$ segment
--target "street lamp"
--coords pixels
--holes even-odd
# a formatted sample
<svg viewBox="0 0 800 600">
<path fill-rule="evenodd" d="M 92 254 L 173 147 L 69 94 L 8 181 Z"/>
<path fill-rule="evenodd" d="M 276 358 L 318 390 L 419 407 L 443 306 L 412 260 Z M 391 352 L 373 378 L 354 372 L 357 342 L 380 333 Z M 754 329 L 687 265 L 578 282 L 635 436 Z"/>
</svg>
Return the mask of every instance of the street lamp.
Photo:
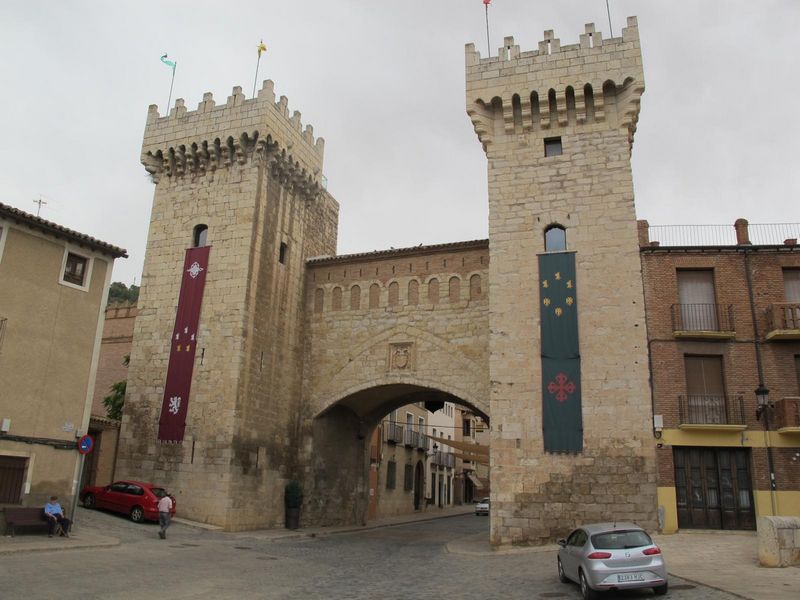
<svg viewBox="0 0 800 600">
<path fill-rule="evenodd" d="M 756 418 L 760 419 L 769 405 L 769 390 L 762 384 L 764 383 L 759 383 L 755 393 L 757 399 Z"/>
</svg>

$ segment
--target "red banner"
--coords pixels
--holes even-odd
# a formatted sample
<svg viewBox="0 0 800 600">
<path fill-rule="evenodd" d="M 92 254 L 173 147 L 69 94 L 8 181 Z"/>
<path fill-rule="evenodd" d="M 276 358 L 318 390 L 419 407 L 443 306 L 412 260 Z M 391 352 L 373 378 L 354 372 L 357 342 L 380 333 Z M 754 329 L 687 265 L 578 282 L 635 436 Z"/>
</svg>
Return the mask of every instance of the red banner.
<svg viewBox="0 0 800 600">
<path fill-rule="evenodd" d="M 182 442 L 184 435 L 197 341 L 197 331 L 210 251 L 210 245 L 187 249 L 184 265 L 174 330 L 172 337 L 168 367 L 159 425 L 158 440 L 166 442 Z"/>
</svg>

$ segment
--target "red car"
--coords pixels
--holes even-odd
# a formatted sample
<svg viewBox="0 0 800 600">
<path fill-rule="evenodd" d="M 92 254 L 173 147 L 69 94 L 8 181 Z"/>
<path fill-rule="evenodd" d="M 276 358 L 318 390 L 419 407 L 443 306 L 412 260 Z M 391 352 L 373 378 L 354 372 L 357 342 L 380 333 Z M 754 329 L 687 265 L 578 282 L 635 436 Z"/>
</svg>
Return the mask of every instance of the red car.
<svg viewBox="0 0 800 600">
<path fill-rule="evenodd" d="M 131 520 L 138 523 L 147 520 L 158 521 L 158 509 L 157 505 L 160 498 L 168 495 L 172 500 L 171 516 L 175 516 L 176 506 L 175 498 L 163 488 L 150 483 L 131 481 L 118 481 L 104 487 L 87 486 L 82 489 L 79 496 L 85 508 L 102 508 L 130 516 Z"/>
</svg>

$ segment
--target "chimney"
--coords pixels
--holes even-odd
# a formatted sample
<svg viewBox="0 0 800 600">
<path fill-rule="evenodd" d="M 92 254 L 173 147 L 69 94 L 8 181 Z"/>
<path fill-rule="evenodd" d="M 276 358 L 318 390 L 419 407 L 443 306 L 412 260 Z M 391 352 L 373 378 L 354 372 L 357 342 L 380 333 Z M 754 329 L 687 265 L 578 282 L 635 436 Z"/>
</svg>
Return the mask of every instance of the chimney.
<svg viewBox="0 0 800 600">
<path fill-rule="evenodd" d="M 748 225 L 748 221 L 743 218 L 738 218 L 734 224 L 736 232 L 737 245 L 750 245 L 751 243 L 749 239 Z"/>
<path fill-rule="evenodd" d="M 649 234 L 649 224 L 647 220 L 637 220 L 638 239 L 639 247 L 644 247 L 650 245 Z"/>
</svg>

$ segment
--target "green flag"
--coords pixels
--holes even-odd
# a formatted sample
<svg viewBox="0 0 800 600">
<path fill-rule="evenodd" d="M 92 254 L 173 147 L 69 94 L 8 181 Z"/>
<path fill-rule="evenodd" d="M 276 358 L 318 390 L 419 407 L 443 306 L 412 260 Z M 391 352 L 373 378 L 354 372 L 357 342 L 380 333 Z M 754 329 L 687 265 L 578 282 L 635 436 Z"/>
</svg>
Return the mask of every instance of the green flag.
<svg viewBox="0 0 800 600">
<path fill-rule="evenodd" d="M 162 55 L 160 59 L 162 63 L 163 63 L 169 67 L 171 67 L 174 71 L 176 67 L 176 62 L 167 59 L 168 55 L 167 53 L 166 53 Z"/>
<path fill-rule="evenodd" d="M 542 421 L 545 452 L 581 452 L 583 435 L 580 374 L 580 360 L 577 315 L 577 294 L 575 260 L 575 252 L 546 253 L 539 256 L 541 328 L 542 384 L 543 404 Z"/>
</svg>

